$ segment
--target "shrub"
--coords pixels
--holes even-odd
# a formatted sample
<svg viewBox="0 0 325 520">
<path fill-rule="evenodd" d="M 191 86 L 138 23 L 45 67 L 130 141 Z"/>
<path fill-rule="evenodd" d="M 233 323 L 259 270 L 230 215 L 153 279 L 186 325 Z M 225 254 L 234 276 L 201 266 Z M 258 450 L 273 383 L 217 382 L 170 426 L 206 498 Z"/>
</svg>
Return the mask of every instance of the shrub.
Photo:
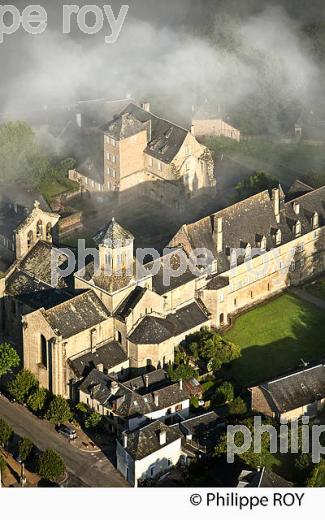
<svg viewBox="0 0 325 520">
<path fill-rule="evenodd" d="M 219 387 L 218 388 L 215 395 L 215 400 L 217 404 L 222 404 L 227 403 L 233 400 L 234 398 L 234 389 L 232 383 L 226 381 Z"/>
<path fill-rule="evenodd" d="M 102 417 L 98 412 L 92 411 L 86 416 L 84 424 L 86 429 L 94 430 L 99 427 L 100 424 L 102 420 Z"/>
<path fill-rule="evenodd" d="M 228 403 L 228 411 L 229 415 L 236 415 L 241 416 L 246 414 L 247 412 L 247 406 L 245 402 L 242 398 L 238 397 Z"/>
</svg>

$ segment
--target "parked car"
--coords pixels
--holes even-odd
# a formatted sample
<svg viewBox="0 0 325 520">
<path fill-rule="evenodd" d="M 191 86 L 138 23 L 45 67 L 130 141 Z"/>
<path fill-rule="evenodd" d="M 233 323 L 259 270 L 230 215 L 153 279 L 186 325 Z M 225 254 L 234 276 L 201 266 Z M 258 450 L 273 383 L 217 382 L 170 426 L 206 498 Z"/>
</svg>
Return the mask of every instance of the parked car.
<svg viewBox="0 0 325 520">
<path fill-rule="evenodd" d="M 62 435 L 66 437 L 67 439 L 72 440 L 76 439 L 77 437 L 76 431 L 72 428 L 68 426 L 64 425 L 61 425 L 57 427 L 57 432 Z"/>
</svg>

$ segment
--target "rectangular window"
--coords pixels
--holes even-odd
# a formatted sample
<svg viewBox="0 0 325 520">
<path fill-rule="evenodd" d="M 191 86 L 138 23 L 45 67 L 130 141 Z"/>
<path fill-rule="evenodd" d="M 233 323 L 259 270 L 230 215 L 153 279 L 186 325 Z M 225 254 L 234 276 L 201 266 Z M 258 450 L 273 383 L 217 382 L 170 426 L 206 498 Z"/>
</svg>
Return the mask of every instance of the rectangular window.
<svg viewBox="0 0 325 520">
<path fill-rule="evenodd" d="M 162 163 L 159 161 L 157 161 L 157 165 L 158 171 L 162 171 Z"/>
<path fill-rule="evenodd" d="M 107 159 L 109 162 L 110 158 L 110 154 L 108 151 L 107 153 L 106 157 L 107 155 Z"/>
<path fill-rule="evenodd" d="M 225 294 L 221 293 L 219 295 L 219 302 L 222 303 L 224 302 L 224 295 Z"/>
<path fill-rule="evenodd" d="M 116 141 L 112 138 L 111 137 L 110 141 L 113 147 L 117 146 L 116 145 Z"/>
<path fill-rule="evenodd" d="M 148 160 L 148 164 L 151 168 L 153 165 L 153 158 L 151 157 L 150 156 Z"/>
<path fill-rule="evenodd" d="M 116 156 L 115 155 L 111 155 L 111 159 L 112 163 L 114 163 L 115 165 L 116 161 Z"/>
<path fill-rule="evenodd" d="M 175 406 L 175 411 L 181 411 L 183 409 L 182 404 L 179 404 Z"/>
</svg>

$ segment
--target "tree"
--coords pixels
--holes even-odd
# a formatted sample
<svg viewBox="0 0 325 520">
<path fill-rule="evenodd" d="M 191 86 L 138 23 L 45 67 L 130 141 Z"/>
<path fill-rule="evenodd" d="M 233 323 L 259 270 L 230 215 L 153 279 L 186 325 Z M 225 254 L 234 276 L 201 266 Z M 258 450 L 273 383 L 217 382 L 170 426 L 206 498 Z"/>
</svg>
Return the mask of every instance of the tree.
<svg viewBox="0 0 325 520">
<path fill-rule="evenodd" d="M 39 475 L 43 478 L 51 481 L 55 481 L 64 474 L 65 470 L 65 465 L 64 461 L 60 455 L 55 451 L 51 449 L 47 449 L 45 452 L 40 455 L 38 462 L 38 471 Z"/>
<path fill-rule="evenodd" d="M 19 356 L 14 348 L 9 343 L 5 342 L 0 344 L 0 387 L 1 385 L 1 378 L 12 371 L 12 368 L 15 368 L 19 366 L 20 360 Z"/>
<path fill-rule="evenodd" d="M 176 382 L 182 380 L 190 379 L 191 377 L 195 377 L 197 374 L 195 370 L 190 365 L 183 363 L 179 365 L 179 366 L 175 368 L 171 365 L 168 368 L 168 375 L 171 381 Z"/>
<path fill-rule="evenodd" d="M 247 413 L 247 406 L 245 402 L 241 397 L 237 397 L 228 404 L 228 411 L 229 415 L 235 416 L 239 416 L 244 415 Z"/>
<path fill-rule="evenodd" d="M 92 411 L 86 416 L 86 418 L 84 424 L 87 429 L 94 430 L 99 426 L 102 420 L 102 416 L 98 412 Z"/>
<path fill-rule="evenodd" d="M 35 390 L 38 386 L 38 382 L 34 375 L 30 371 L 26 369 L 22 369 L 8 385 L 8 389 L 10 393 L 18 402 L 22 403 L 26 402 L 31 392 Z"/>
<path fill-rule="evenodd" d="M 28 407 L 35 413 L 39 413 L 43 411 L 45 409 L 46 403 L 49 397 L 49 392 L 44 388 L 37 388 L 36 390 L 32 392 L 28 398 L 27 403 Z"/>
<path fill-rule="evenodd" d="M 19 455 L 22 461 L 26 461 L 26 460 L 29 456 L 33 447 L 34 446 L 32 441 L 28 438 L 24 438 L 19 441 L 19 446 L 18 444 L 19 450 Z"/>
<path fill-rule="evenodd" d="M 217 390 L 216 392 L 215 399 L 218 404 L 223 404 L 232 401 L 234 398 L 234 388 L 231 382 L 227 381 L 225 381 Z"/>
<path fill-rule="evenodd" d="M 1 454 L 0 455 L 0 471 L 3 473 L 7 467 L 7 465 L 5 461 L 5 460 Z"/>
<path fill-rule="evenodd" d="M 5 446 L 6 444 L 10 439 L 13 433 L 13 431 L 11 427 L 1 418 L 0 419 L 0 442 L 2 446 Z"/>
<path fill-rule="evenodd" d="M 46 414 L 46 418 L 52 423 L 58 425 L 62 423 L 71 419 L 72 413 L 68 402 L 63 397 L 58 395 L 54 397 L 49 406 L 49 408 Z"/>
<path fill-rule="evenodd" d="M 37 148 L 35 137 L 33 132 L 29 126 L 25 123 L 20 121 L 10 122 L 0 125 L 0 148 L 1 180 L 7 184 L 11 183 L 12 184 L 23 179 L 26 174 L 26 165 L 28 170 L 29 159 L 35 152 Z"/>
<path fill-rule="evenodd" d="M 241 181 L 236 185 L 235 189 L 237 193 L 237 199 L 240 200 L 244 199 L 261 192 L 265 190 L 271 190 L 276 187 L 278 187 L 279 182 L 277 178 L 269 174 L 262 172 L 256 172 L 256 173 L 246 178 Z"/>
</svg>

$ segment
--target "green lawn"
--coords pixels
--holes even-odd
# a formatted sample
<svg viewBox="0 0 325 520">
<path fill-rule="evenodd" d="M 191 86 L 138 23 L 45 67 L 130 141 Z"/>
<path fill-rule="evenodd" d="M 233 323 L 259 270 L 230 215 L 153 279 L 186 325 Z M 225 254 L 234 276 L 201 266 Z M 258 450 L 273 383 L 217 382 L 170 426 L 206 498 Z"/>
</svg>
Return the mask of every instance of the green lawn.
<svg viewBox="0 0 325 520">
<path fill-rule="evenodd" d="M 306 287 L 306 290 L 311 294 L 325 301 L 325 278 L 323 279 L 318 281 Z"/>
<path fill-rule="evenodd" d="M 290 369 L 295 369 L 300 365 L 301 359 L 305 361 L 314 361 L 325 357 L 325 328 L 324 311 L 289 294 L 285 294 L 244 314 L 237 319 L 233 328 L 226 334 L 226 338 L 240 346 L 242 350 L 242 356 L 231 364 L 227 371 L 227 375 L 234 378 L 238 383 L 245 386 L 260 382 L 268 378 L 274 377 Z"/>
<path fill-rule="evenodd" d="M 46 179 L 40 184 L 39 189 L 42 194 L 46 200 L 50 203 L 53 198 L 63 193 L 70 191 L 74 191 L 78 189 L 78 184 L 73 181 L 69 179 L 65 179 L 61 182 L 54 178 L 52 179 Z"/>
</svg>

